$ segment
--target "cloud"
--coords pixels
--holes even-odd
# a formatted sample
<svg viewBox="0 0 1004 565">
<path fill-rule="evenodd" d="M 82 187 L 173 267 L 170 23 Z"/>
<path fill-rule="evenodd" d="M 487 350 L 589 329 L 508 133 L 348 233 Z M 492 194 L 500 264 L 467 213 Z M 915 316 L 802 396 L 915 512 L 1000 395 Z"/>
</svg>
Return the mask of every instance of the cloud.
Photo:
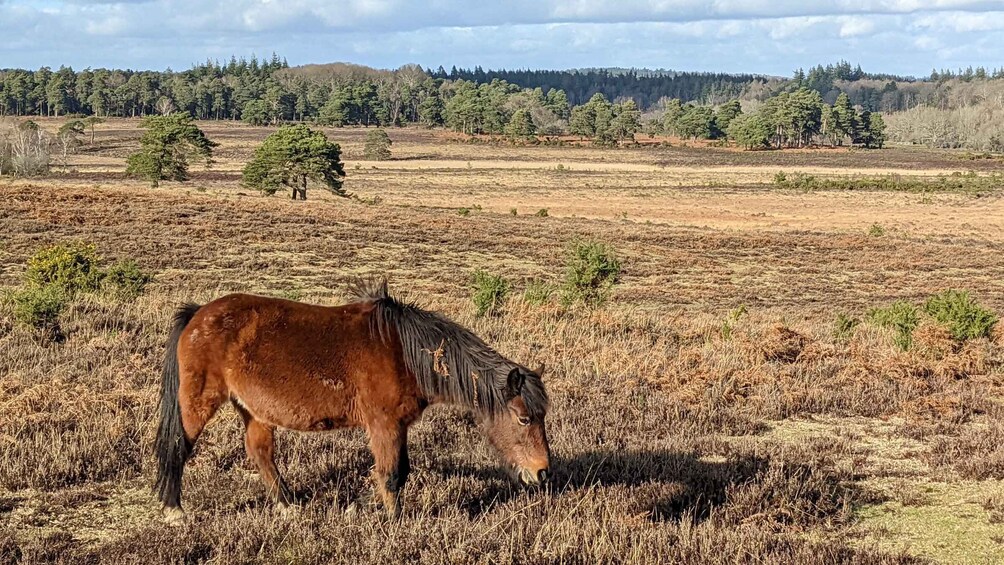
<svg viewBox="0 0 1004 565">
<path fill-rule="evenodd" d="M 0 0 L 0 45 L 6 66 L 122 66 L 136 68 L 180 68 L 204 59 L 281 53 L 293 64 L 344 60 L 391 68 L 402 64 L 527 67 L 644 66 L 697 70 L 720 70 L 788 74 L 794 69 L 843 58 L 860 63 L 868 70 L 902 73 L 926 73 L 934 63 L 995 66 L 1004 58 L 1004 15 L 1000 1 L 971 0 L 836 0 L 824 3 L 799 0 L 514 0 L 504 3 L 457 0 L 344 0 L 336 5 L 323 0 L 166 0 L 142 1 L 77 0 Z M 980 39 L 979 48 L 968 62 L 963 47 Z"/>
</svg>

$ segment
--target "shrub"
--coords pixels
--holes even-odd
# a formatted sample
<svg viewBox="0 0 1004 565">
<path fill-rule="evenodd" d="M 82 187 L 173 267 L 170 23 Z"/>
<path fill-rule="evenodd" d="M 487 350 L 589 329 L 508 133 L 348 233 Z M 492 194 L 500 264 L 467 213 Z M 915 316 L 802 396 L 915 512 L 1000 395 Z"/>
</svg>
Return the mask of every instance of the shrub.
<svg viewBox="0 0 1004 565">
<path fill-rule="evenodd" d="M 480 317 L 488 314 L 496 314 L 500 313 L 505 299 L 510 291 L 510 284 L 500 275 L 494 275 L 484 270 L 479 269 L 472 274 L 472 299 L 476 308 L 476 315 Z"/>
<path fill-rule="evenodd" d="M 885 308 L 876 308 L 870 311 L 868 315 L 869 320 L 880 327 L 892 329 L 895 333 L 894 342 L 900 349 L 907 351 L 912 343 L 912 333 L 919 323 L 918 309 L 913 305 L 904 301 L 897 301 Z"/>
<path fill-rule="evenodd" d="M 928 299 L 924 305 L 923 310 L 939 323 L 946 326 L 953 339 L 960 342 L 990 336 L 998 319 L 997 315 L 993 312 L 980 306 L 967 291 L 959 291 L 949 289 Z"/>
<path fill-rule="evenodd" d="M 542 208 L 534 214 L 538 217 L 548 217 L 548 209 L 544 208 Z"/>
<path fill-rule="evenodd" d="M 799 172 L 788 174 L 782 171 L 775 174 L 773 181 L 776 186 L 780 188 L 808 191 L 824 188 L 815 176 Z"/>
<path fill-rule="evenodd" d="M 24 280 L 30 286 L 40 287 L 54 285 L 69 295 L 98 289 L 102 278 L 102 273 L 98 266 L 99 259 L 94 245 L 77 242 L 47 247 L 36 253 L 28 262 Z"/>
<path fill-rule="evenodd" d="M 537 306 L 541 305 L 549 301 L 554 291 L 552 286 L 542 281 L 535 279 L 528 283 L 523 295 L 523 299 L 526 303 Z"/>
<path fill-rule="evenodd" d="M 590 306 L 597 306 L 606 300 L 610 291 L 619 278 L 621 270 L 620 262 L 612 248 L 600 242 L 576 242 L 569 248 L 565 279 L 562 291 L 562 303 L 567 306 L 580 301 Z"/>
<path fill-rule="evenodd" d="M 51 284 L 42 286 L 28 286 L 14 292 L 10 296 L 10 301 L 13 306 L 14 317 L 19 323 L 42 330 L 55 330 L 58 326 L 58 318 L 67 305 L 67 299 L 66 292 L 60 287 Z"/>
<path fill-rule="evenodd" d="M 851 338 L 855 329 L 860 323 L 860 319 L 841 313 L 837 316 L 833 333 L 835 339 L 839 342 L 846 342 Z"/>
<path fill-rule="evenodd" d="M 384 129 L 378 128 L 367 133 L 364 146 L 364 154 L 367 159 L 374 160 L 388 160 L 391 156 L 390 146 L 392 142 Z"/>
<path fill-rule="evenodd" d="M 868 229 L 868 235 L 872 237 L 881 237 L 885 235 L 885 230 L 880 224 L 875 223 Z"/>
<path fill-rule="evenodd" d="M 466 207 L 461 207 L 463 208 L 459 208 L 457 212 L 459 216 L 465 217 L 470 216 L 470 212 L 471 213 L 470 209 Z"/>
<path fill-rule="evenodd" d="M 134 260 L 129 259 L 119 261 L 110 266 L 105 273 L 102 283 L 105 288 L 117 296 L 133 300 L 140 294 L 152 278 L 149 274 L 143 272 Z"/>
</svg>

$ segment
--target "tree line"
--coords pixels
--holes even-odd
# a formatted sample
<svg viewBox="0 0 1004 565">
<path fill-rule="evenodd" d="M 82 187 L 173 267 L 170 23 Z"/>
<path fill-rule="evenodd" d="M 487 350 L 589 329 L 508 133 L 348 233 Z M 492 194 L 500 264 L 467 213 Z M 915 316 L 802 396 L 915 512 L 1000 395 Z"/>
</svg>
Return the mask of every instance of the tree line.
<svg viewBox="0 0 1004 565">
<path fill-rule="evenodd" d="M 744 92 L 747 85 L 763 78 L 752 74 L 737 74 L 686 72 L 596 69 L 582 70 L 483 70 L 480 66 L 473 69 L 458 69 L 454 67 L 448 72 L 442 67 L 427 72 L 431 77 L 446 80 L 464 80 L 479 83 L 488 83 L 494 80 L 500 80 L 526 88 L 564 91 L 571 105 L 583 105 L 597 93 L 610 100 L 630 98 L 641 108 L 650 108 L 662 97 L 679 98 L 687 101 L 704 100 L 712 96 L 737 97 Z"/>
<path fill-rule="evenodd" d="M 660 117 L 650 119 L 644 129 L 651 134 L 670 134 L 685 138 L 733 141 L 747 149 L 801 147 L 817 143 L 842 145 L 848 142 L 868 147 L 882 147 L 886 139 L 884 122 L 880 114 L 854 108 L 846 94 L 840 94 L 832 105 L 826 103 L 818 92 L 802 87 L 790 92 L 783 92 L 744 113 L 740 100 L 735 99 L 713 107 L 684 102 L 678 99 L 663 101 L 664 109 Z"/>
<path fill-rule="evenodd" d="M 804 88 L 818 92 L 829 105 L 843 92 L 848 95 L 852 104 L 872 112 L 902 111 L 921 105 L 946 108 L 960 85 L 1004 79 L 1004 69 L 935 70 L 924 80 L 885 74 L 867 73 L 847 62 L 796 70 L 790 80 L 747 74 L 703 73 L 625 69 L 542 70 L 426 69 L 413 64 L 387 71 L 347 64 L 313 65 L 294 68 L 275 54 L 268 60 L 231 58 L 226 64 L 208 61 L 181 72 L 90 69 L 75 71 L 70 67 L 0 70 L 0 115 L 27 116 L 83 115 L 133 117 L 184 111 L 199 119 L 243 119 L 252 123 L 313 120 L 331 124 L 385 125 L 411 123 L 443 125 L 445 100 L 464 83 L 491 84 L 496 81 L 546 93 L 561 92 L 570 106 L 584 105 L 597 93 L 612 101 L 632 99 L 640 110 L 649 111 L 670 98 L 716 105 L 735 98 L 747 102 L 763 101 L 781 92 Z"/>
</svg>

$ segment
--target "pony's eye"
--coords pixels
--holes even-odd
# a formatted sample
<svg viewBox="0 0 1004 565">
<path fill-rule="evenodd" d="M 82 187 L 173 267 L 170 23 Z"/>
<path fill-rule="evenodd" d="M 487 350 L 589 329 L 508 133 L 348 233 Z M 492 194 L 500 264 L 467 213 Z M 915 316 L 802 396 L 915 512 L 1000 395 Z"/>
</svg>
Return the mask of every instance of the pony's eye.
<svg viewBox="0 0 1004 565">
<path fill-rule="evenodd" d="M 532 420 L 528 417 L 522 416 L 518 418 L 518 421 L 521 426 L 526 426 L 530 425 L 531 421 Z"/>
</svg>

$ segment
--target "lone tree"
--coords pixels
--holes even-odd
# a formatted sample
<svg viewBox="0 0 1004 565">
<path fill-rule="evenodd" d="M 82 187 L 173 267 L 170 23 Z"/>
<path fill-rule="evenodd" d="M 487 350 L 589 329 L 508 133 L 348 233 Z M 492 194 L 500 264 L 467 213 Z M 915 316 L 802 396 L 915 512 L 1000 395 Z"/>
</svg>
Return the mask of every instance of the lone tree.
<svg viewBox="0 0 1004 565">
<path fill-rule="evenodd" d="M 282 126 L 267 138 L 256 150 L 253 159 L 243 169 L 242 183 L 249 188 L 257 190 L 266 195 L 274 195 L 282 185 L 292 189 L 292 199 L 299 197 L 305 201 L 308 180 L 313 180 L 339 196 L 348 196 L 342 189 L 342 178 L 345 174 L 340 157 L 340 146 L 327 140 L 324 132 L 312 130 L 304 124 Z"/>
<path fill-rule="evenodd" d="M 364 155 L 367 159 L 374 160 L 388 160 L 391 156 L 390 146 L 392 142 L 385 130 L 380 128 L 368 132 L 365 140 L 364 151 Z"/>
<path fill-rule="evenodd" d="M 94 141 L 95 131 L 95 125 L 105 122 L 103 121 L 105 120 L 97 116 L 88 116 L 82 120 L 83 124 L 89 128 L 91 133 L 89 145 L 93 145 Z"/>
<path fill-rule="evenodd" d="M 73 120 L 66 123 L 58 129 L 57 139 L 61 148 L 63 169 L 65 173 L 67 169 L 67 160 L 68 154 L 76 150 L 80 143 L 78 137 L 84 133 L 85 127 L 84 123 L 80 120 Z"/>
<path fill-rule="evenodd" d="M 187 180 L 188 160 L 190 156 L 197 156 L 205 159 L 207 165 L 211 163 L 212 151 L 218 144 L 208 139 L 202 131 L 192 122 L 192 118 L 187 114 L 173 114 L 164 116 L 150 116 L 143 119 L 142 126 L 147 129 L 140 141 L 141 150 L 130 155 L 127 160 L 127 175 L 148 179 L 155 188 L 161 180 L 171 180 L 182 181 Z"/>
</svg>

